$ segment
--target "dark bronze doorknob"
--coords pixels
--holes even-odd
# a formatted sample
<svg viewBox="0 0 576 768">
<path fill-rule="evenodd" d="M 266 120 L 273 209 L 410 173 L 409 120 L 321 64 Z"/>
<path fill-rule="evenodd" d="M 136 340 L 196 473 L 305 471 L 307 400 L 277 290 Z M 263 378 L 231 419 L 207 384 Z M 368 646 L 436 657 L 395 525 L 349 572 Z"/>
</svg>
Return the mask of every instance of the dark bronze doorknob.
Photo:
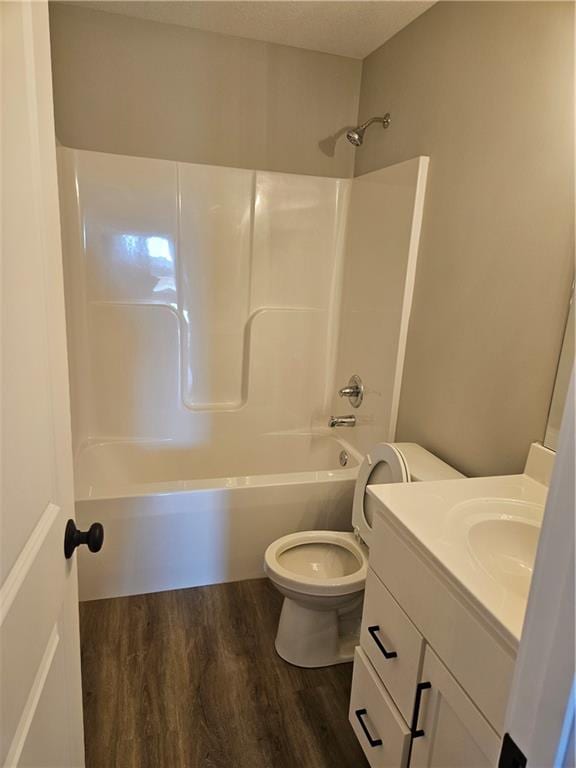
<svg viewBox="0 0 576 768">
<path fill-rule="evenodd" d="M 102 525 L 96 522 L 91 525 L 88 531 L 80 531 L 76 526 L 74 520 L 69 519 L 65 530 L 64 551 L 66 559 L 71 558 L 75 548 L 82 544 L 86 544 L 90 551 L 94 553 L 100 551 L 104 538 L 104 530 Z"/>
</svg>

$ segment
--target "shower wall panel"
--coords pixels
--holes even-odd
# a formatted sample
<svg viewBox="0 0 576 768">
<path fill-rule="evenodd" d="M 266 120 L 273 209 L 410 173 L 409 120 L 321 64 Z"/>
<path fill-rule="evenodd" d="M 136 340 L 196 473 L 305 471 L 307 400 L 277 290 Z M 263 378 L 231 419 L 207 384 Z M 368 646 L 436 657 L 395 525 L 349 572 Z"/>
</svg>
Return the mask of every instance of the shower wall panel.
<svg viewBox="0 0 576 768">
<path fill-rule="evenodd" d="M 258 173 L 256 181 L 254 242 L 254 273 L 252 283 L 251 311 L 271 307 L 314 309 L 327 310 L 330 299 L 331 278 L 333 272 L 339 210 L 337 196 L 340 183 L 328 178 L 271 173 Z"/>
<path fill-rule="evenodd" d="M 243 384 L 245 351 L 244 337 L 249 315 L 253 195 L 255 174 L 251 171 L 210 166 L 179 164 L 179 266 L 178 270 L 179 306 L 183 323 L 183 360 L 184 364 L 183 401 L 190 408 L 232 408 L 241 406 L 245 398 L 245 388 Z"/>
<path fill-rule="evenodd" d="M 364 454 L 377 442 L 394 440 L 408 326 L 411 309 L 428 165 L 428 157 L 419 157 L 354 178 L 352 185 L 348 216 L 343 275 L 343 286 L 335 388 L 344 386 L 352 374 L 359 374 L 365 386 L 365 396 L 361 408 L 357 412 L 357 427 L 349 432 L 350 442 Z M 335 398 L 332 405 L 335 413 L 352 413 L 348 401 Z"/>
<path fill-rule="evenodd" d="M 76 448 L 87 441 L 118 439 L 170 440 L 195 445 L 233 433 L 254 434 L 291 429 L 309 430 L 315 415 L 325 410 L 329 350 L 334 348 L 334 299 L 341 256 L 339 236 L 349 181 L 152 160 L 60 148 L 59 155 L 74 438 Z"/>
</svg>

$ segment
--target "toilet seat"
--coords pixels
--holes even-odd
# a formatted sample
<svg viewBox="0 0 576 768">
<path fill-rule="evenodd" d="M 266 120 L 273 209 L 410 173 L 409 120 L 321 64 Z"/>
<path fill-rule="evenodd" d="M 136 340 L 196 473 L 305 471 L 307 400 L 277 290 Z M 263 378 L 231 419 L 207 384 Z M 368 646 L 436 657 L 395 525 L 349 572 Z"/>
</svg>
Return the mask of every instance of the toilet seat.
<svg viewBox="0 0 576 768">
<path fill-rule="evenodd" d="M 370 499 L 367 493 L 367 485 L 374 483 L 404 483 L 410 481 L 410 472 L 403 454 L 394 445 L 387 443 L 377 443 L 365 457 L 359 470 L 354 492 L 352 514 L 352 524 L 354 529 L 369 548 L 372 533 L 371 516 L 369 509 Z"/>
<path fill-rule="evenodd" d="M 355 593 L 363 590 L 367 572 L 367 556 L 353 534 L 330 531 L 306 531 L 287 535 L 273 542 L 266 550 L 264 559 L 266 574 L 278 585 L 303 595 L 318 596 L 341 596 Z M 354 557 L 358 567 L 351 572 L 347 572 L 342 575 L 328 576 L 321 574 L 314 576 L 305 573 L 300 569 L 290 567 L 286 561 L 282 562 L 282 555 L 290 550 L 302 547 L 301 562 L 306 560 L 307 554 L 304 550 L 305 545 L 314 545 L 313 558 L 326 560 L 334 557 L 334 547 L 342 548 Z M 322 553 L 322 545 L 326 545 L 326 551 Z M 347 563 L 351 562 L 347 558 L 343 558 Z M 318 564 L 328 566 L 328 562 Z"/>
</svg>

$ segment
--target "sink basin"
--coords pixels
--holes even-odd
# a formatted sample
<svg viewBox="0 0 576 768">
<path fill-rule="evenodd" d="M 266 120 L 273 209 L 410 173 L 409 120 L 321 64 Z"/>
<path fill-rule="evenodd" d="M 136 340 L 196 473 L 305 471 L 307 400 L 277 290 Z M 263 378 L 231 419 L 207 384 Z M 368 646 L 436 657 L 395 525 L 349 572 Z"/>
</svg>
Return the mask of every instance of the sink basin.
<svg viewBox="0 0 576 768">
<path fill-rule="evenodd" d="M 380 502 L 378 512 L 395 527 L 426 557 L 430 557 L 454 586 L 480 610 L 486 619 L 516 647 L 520 639 L 528 597 L 546 498 L 547 487 L 527 475 L 511 475 L 486 478 L 468 478 L 401 484 L 370 485 L 368 492 Z"/>
<path fill-rule="evenodd" d="M 475 560 L 488 574 L 506 589 L 524 598 L 529 591 L 539 535 L 539 525 L 529 521 L 500 517 L 480 521 L 473 524 L 468 531 L 468 545 Z"/>
<path fill-rule="evenodd" d="M 485 497 L 468 500 L 455 505 L 451 512 L 450 518 L 454 526 L 454 532 L 465 539 L 470 556 L 480 570 L 497 582 L 499 586 L 525 600 L 529 591 L 540 530 L 543 508 L 541 504 L 518 499 L 494 498 Z"/>
</svg>

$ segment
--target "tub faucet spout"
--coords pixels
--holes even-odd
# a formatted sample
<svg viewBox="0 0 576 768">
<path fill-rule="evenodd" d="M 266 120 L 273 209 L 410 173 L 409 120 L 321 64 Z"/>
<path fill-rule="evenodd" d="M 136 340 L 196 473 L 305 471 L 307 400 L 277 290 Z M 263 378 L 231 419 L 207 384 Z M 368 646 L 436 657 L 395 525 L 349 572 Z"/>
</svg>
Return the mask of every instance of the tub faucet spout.
<svg viewBox="0 0 576 768">
<path fill-rule="evenodd" d="M 330 428 L 346 426 L 347 427 L 354 427 L 356 424 L 356 417 L 353 415 L 348 415 L 344 416 L 337 417 L 331 416 L 329 420 L 328 425 Z"/>
</svg>

